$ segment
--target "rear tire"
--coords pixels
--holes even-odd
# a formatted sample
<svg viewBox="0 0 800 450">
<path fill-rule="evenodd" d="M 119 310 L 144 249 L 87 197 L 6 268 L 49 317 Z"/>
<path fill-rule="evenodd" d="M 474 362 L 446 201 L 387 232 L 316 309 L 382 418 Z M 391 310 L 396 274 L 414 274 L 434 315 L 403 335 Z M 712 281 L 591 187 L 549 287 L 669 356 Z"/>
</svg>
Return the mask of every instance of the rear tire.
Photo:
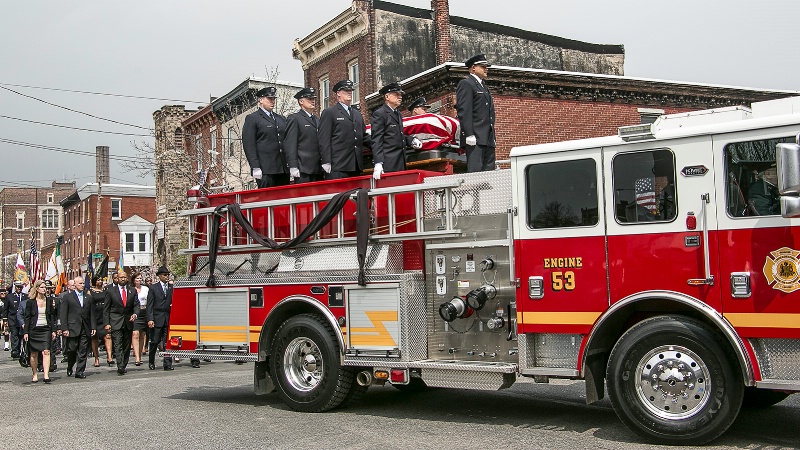
<svg viewBox="0 0 800 450">
<path fill-rule="evenodd" d="M 626 425 L 640 435 L 654 442 L 671 445 L 700 445 L 715 439 L 727 430 L 737 416 L 742 402 L 744 387 L 737 360 L 727 342 L 701 322 L 684 317 L 657 316 L 636 324 L 621 337 L 612 350 L 607 371 L 607 387 L 615 412 Z"/>
<path fill-rule="evenodd" d="M 301 314 L 285 321 L 277 331 L 270 360 L 271 368 L 278 394 L 285 403 L 293 409 L 304 412 L 319 412 L 329 410 L 342 404 L 348 397 L 355 381 L 355 372 L 353 368 L 340 366 L 340 349 L 331 326 L 320 314 Z"/>
<path fill-rule="evenodd" d="M 784 400 L 791 394 L 786 392 L 763 389 L 759 389 L 755 387 L 745 387 L 744 396 L 742 406 L 744 408 L 752 408 L 754 409 L 770 407 Z"/>
</svg>

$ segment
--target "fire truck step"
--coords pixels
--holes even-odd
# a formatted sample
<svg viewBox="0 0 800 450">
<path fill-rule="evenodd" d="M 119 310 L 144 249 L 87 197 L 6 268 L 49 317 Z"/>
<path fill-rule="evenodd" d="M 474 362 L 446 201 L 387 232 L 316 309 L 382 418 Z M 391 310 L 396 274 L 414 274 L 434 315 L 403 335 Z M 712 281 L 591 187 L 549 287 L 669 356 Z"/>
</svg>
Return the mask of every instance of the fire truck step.
<svg viewBox="0 0 800 450">
<path fill-rule="evenodd" d="M 159 356 L 162 357 L 166 355 L 183 359 L 217 360 L 230 361 L 240 361 L 253 362 L 258 360 L 258 354 L 232 351 L 178 351 L 159 352 Z"/>
</svg>

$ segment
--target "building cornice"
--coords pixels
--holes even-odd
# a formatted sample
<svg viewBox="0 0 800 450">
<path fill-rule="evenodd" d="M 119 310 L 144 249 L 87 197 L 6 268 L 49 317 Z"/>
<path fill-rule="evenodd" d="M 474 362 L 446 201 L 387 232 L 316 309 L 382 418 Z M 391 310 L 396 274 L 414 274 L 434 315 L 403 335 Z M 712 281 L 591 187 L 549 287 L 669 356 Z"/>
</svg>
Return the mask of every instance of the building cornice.
<svg viewBox="0 0 800 450">
<path fill-rule="evenodd" d="M 499 66 L 492 66 L 487 83 L 494 96 L 513 96 L 582 101 L 637 104 L 642 106 L 704 109 L 728 106 L 748 105 L 756 101 L 762 101 L 798 95 L 797 91 L 771 90 L 665 80 L 660 80 L 621 76 Z M 448 62 L 401 81 L 401 85 L 409 98 L 424 96 L 431 98 L 455 92 L 456 84 L 469 73 L 464 64 Z M 382 98 L 375 92 L 365 97 L 368 109 L 378 107 Z"/>
<path fill-rule="evenodd" d="M 369 21 L 368 12 L 360 9 L 354 2 L 349 9 L 345 10 L 333 19 L 302 39 L 295 39 L 292 53 L 294 58 L 300 61 L 303 69 L 307 71 L 310 66 L 356 40 L 366 35 L 369 30 Z"/>
</svg>

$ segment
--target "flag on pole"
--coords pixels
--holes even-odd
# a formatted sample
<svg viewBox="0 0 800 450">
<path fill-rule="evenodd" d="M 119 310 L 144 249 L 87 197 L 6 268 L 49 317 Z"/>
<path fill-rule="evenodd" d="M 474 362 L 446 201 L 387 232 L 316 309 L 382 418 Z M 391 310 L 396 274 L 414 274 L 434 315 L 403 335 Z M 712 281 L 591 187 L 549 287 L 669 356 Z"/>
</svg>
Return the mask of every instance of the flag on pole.
<svg viewBox="0 0 800 450">
<path fill-rule="evenodd" d="M 96 276 L 104 279 L 108 277 L 108 255 L 106 255 L 99 265 L 95 272 Z"/>
<path fill-rule="evenodd" d="M 21 254 L 18 250 L 17 260 L 14 275 L 14 282 L 22 282 L 25 286 L 23 287 L 23 291 L 27 291 L 29 286 L 29 279 L 28 274 Z"/>
<path fill-rule="evenodd" d="M 54 283 L 56 287 L 55 289 L 55 293 L 58 294 L 63 290 L 66 285 L 66 277 L 61 250 L 61 244 L 57 240 L 54 252 L 55 258 L 55 265 L 58 276 L 57 281 Z"/>
<path fill-rule="evenodd" d="M 123 262 L 124 258 L 124 245 L 125 245 L 124 241 L 121 241 L 120 246 L 120 255 L 118 263 L 118 272 L 123 272 L 124 270 L 124 266 Z"/>
<path fill-rule="evenodd" d="M 51 254 L 47 264 L 45 274 L 43 279 L 50 280 L 53 284 L 54 287 L 58 280 L 59 272 L 58 274 L 56 259 L 56 251 L 55 249 Z"/>
<path fill-rule="evenodd" d="M 36 247 L 35 242 L 35 238 L 32 231 L 30 243 L 30 282 L 32 284 L 38 280 L 40 276 L 39 257 Z"/>
</svg>

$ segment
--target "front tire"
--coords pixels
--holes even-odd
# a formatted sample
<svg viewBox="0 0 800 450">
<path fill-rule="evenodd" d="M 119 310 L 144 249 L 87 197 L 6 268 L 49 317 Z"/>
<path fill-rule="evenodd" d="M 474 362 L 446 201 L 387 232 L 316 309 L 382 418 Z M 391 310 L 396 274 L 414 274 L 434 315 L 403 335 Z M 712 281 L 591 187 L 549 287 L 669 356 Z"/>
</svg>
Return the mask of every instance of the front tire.
<svg viewBox="0 0 800 450">
<path fill-rule="evenodd" d="M 353 387 L 355 376 L 354 369 L 340 366 L 340 350 L 332 327 L 319 314 L 302 314 L 286 320 L 277 331 L 270 363 L 278 394 L 285 403 L 293 409 L 304 412 L 322 412 L 339 406 L 348 396 Z"/>
<path fill-rule="evenodd" d="M 657 316 L 636 324 L 621 337 L 612 350 L 607 371 L 607 387 L 615 412 L 626 425 L 641 436 L 660 444 L 704 444 L 716 438 L 726 431 L 736 417 L 741 407 L 744 387 L 737 361 L 727 342 L 701 322 L 684 317 Z"/>
</svg>

